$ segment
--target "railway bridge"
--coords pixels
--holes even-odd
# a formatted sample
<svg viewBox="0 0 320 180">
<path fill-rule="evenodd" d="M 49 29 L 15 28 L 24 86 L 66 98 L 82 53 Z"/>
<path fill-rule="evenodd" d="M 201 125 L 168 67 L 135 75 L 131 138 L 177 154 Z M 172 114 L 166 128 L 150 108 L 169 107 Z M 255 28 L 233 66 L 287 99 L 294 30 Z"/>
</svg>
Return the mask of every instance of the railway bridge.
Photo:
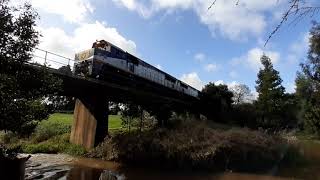
<svg viewBox="0 0 320 180">
<path fill-rule="evenodd" d="M 62 95 L 71 96 L 76 98 L 76 102 L 74 110 L 72 130 L 71 131 L 70 142 L 76 144 L 80 145 L 88 149 L 93 147 L 103 140 L 108 133 L 108 105 L 110 101 L 119 102 L 131 102 L 148 107 L 153 107 L 159 110 L 159 114 L 163 110 L 170 108 L 170 110 L 182 110 L 196 113 L 197 111 L 199 100 L 194 97 L 143 79 L 133 79 L 121 76 L 116 73 L 107 74 L 115 81 L 102 80 L 76 75 L 69 71 L 65 71 L 61 70 L 61 67 L 68 66 L 72 69 L 75 60 L 63 57 L 63 56 L 40 49 L 36 49 L 32 61 L 26 65 L 27 67 L 36 69 L 45 68 L 51 73 L 60 78 L 63 82 Z"/>
</svg>

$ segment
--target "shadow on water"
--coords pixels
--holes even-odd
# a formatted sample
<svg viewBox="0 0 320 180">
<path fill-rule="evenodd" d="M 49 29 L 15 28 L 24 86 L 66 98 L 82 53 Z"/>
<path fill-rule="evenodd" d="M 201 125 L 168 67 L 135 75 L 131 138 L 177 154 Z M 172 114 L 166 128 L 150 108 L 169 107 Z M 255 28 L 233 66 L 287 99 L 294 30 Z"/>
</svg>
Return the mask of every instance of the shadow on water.
<svg viewBox="0 0 320 180">
<path fill-rule="evenodd" d="M 123 175 L 120 175 L 113 172 L 109 170 L 93 169 L 95 168 L 82 167 L 78 166 L 80 167 L 74 167 L 70 170 L 66 176 L 66 179 L 69 180 L 121 180 L 125 179 Z"/>
<path fill-rule="evenodd" d="M 47 166 L 37 164 L 37 158 L 42 160 L 42 162 L 47 162 L 59 155 L 43 155 L 33 159 L 33 163 L 29 163 L 27 170 L 30 176 L 25 179 L 40 179 L 44 178 L 51 179 L 82 180 L 120 180 L 124 179 L 135 180 L 182 180 L 188 179 L 195 180 L 206 179 L 211 180 L 254 180 L 258 179 L 267 180 L 303 179 L 308 179 L 313 180 L 320 179 L 320 143 L 309 141 L 305 141 L 298 144 L 300 152 L 308 162 L 308 164 L 293 166 L 288 166 L 280 167 L 275 176 L 268 175 L 239 173 L 230 172 L 214 173 L 187 172 L 167 171 L 154 168 L 144 168 L 124 167 L 117 163 L 95 159 L 83 158 L 75 158 L 71 161 L 69 163 L 56 165 L 57 162 L 55 161 Z M 49 157 L 41 158 L 44 156 L 48 156 Z"/>
<path fill-rule="evenodd" d="M 80 167 L 75 167 L 70 170 L 66 176 L 66 180 L 121 180 L 125 179 L 134 180 L 164 180 L 162 179 L 169 180 L 183 180 L 187 179 L 196 180 L 200 180 L 204 179 L 211 180 L 254 180 L 258 179 L 267 180 L 285 180 L 290 178 L 284 178 L 271 176 L 257 175 L 252 174 L 230 173 L 213 174 L 189 173 L 182 173 L 162 172 L 152 171 L 154 172 L 139 170 L 135 169 L 134 171 L 127 171 L 125 175 L 118 174 L 114 172 L 107 170 L 101 170 L 92 168 Z"/>
<path fill-rule="evenodd" d="M 278 173 L 276 173 L 280 176 L 284 177 L 288 177 L 300 179 L 306 179 L 315 180 L 319 179 L 320 180 L 320 142 L 316 141 L 302 141 L 297 144 L 300 153 L 304 159 L 305 163 L 302 164 L 298 164 L 290 166 L 281 167 Z"/>
</svg>

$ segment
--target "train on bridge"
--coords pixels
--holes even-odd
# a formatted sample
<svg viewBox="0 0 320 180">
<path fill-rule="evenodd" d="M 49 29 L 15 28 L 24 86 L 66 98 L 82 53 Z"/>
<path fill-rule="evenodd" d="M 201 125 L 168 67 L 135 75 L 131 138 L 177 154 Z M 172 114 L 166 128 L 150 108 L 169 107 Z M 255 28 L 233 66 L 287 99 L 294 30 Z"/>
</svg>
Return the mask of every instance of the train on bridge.
<svg viewBox="0 0 320 180">
<path fill-rule="evenodd" d="M 74 73 L 77 75 L 88 76 L 94 78 L 102 79 L 106 78 L 106 75 L 111 73 L 120 75 L 123 77 L 133 78 L 135 77 L 144 79 L 174 90 L 184 93 L 184 94 L 198 98 L 199 94 L 198 90 L 177 79 L 170 75 L 151 65 L 140 59 L 105 40 L 100 40 L 102 41 L 97 41 L 93 44 L 91 49 L 78 53 L 75 56 Z"/>
</svg>

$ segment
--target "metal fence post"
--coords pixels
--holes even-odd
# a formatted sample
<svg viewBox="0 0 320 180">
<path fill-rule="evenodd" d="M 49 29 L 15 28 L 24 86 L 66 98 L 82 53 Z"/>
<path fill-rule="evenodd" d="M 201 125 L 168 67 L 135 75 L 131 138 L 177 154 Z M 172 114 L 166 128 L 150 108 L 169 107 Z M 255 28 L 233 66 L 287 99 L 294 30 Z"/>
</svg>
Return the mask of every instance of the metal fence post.
<svg viewBox="0 0 320 180">
<path fill-rule="evenodd" d="M 46 65 L 47 57 L 47 51 L 45 51 L 45 61 L 44 65 Z"/>
</svg>

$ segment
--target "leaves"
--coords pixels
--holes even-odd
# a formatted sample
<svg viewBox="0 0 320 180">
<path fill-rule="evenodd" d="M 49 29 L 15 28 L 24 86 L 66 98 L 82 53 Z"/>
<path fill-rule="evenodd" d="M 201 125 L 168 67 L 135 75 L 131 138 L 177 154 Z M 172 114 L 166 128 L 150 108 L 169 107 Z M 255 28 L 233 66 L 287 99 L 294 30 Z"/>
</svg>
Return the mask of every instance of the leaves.
<svg viewBox="0 0 320 180">
<path fill-rule="evenodd" d="M 283 109 L 284 105 L 284 96 L 285 88 L 281 85 L 282 81 L 277 70 L 274 69 L 271 60 L 268 56 L 264 55 L 261 58 L 261 62 L 264 68 L 259 70 L 256 89 L 259 94 L 258 101 L 257 99 L 256 105 L 260 118 L 259 116 L 261 126 L 268 128 L 277 128 L 284 124 L 281 119 Z"/>
<path fill-rule="evenodd" d="M 39 42 L 39 32 L 35 31 L 36 21 L 38 15 L 31 6 L 31 5 L 27 3 L 20 7 L 11 7 L 8 0 L 0 0 L 0 86 L 0 130 L 9 130 L 20 134 L 21 135 L 27 135 L 31 133 L 37 124 L 37 122 L 48 117 L 50 110 L 45 101 L 45 96 L 59 92 L 60 83 L 62 82 L 44 69 L 36 70 L 25 65 L 25 63 L 31 60 L 32 56 L 32 52 Z"/>
<path fill-rule="evenodd" d="M 313 26 L 310 31 L 308 58 L 307 62 L 301 65 L 302 69 L 302 73 L 298 73 L 296 80 L 297 94 L 300 100 L 301 107 L 302 107 L 301 111 L 304 121 L 304 128 L 308 131 L 312 133 L 320 135 L 320 24 L 314 22 Z"/>
</svg>

